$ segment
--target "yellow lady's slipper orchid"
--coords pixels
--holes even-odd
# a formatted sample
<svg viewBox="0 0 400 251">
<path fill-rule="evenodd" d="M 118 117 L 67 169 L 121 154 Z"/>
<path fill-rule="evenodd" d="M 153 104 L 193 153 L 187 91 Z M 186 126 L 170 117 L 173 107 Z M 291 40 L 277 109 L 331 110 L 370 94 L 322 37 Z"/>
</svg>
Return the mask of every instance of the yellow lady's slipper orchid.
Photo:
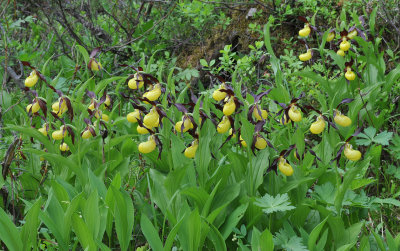
<svg viewBox="0 0 400 251">
<path fill-rule="evenodd" d="M 336 111 L 336 116 L 334 118 L 335 123 L 341 126 L 346 127 L 350 126 L 352 122 L 350 118 L 340 113 L 340 111 Z"/>
<path fill-rule="evenodd" d="M 362 156 L 361 152 L 357 150 L 353 150 L 352 146 L 353 145 L 346 143 L 344 150 L 344 154 L 346 158 L 352 161 L 358 161 L 361 157 Z"/>
<path fill-rule="evenodd" d="M 139 73 L 139 74 L 137 73 L 135 74 L 134 74 L 133 78 L 131 78 L 128 82 L 128 87 L 131 89 L 135 89 L 142 88 L 144 84 L 143 76 Z"/>
<path fill-rule="evenodd" d="M 290 176 L 293 175 L 293 170 L 292 166 L 288 163 L 287 163 L 286 159 L 285 159 L 282 157 L 281 156 L 278 163 L 278 167 L 281 172 L 286 176 Z"/>
<path fill-rule="evenodd" d="M 223 100 L 226 96 L 227 94 L 226 92 L 222 92 L 221 90 L 225 90 L 226 88 L 225 84 L 221 84 L 218 89 L 213 92 L 212 96 L 214 100 L 219 101 Z"/>
<path fill-rule="evenodd" d="M 184 126 L 183 127 L 183 132 L 185 132 L 193 128 L 194 127 L 192 121 L 191 123 L 190 119 L 186 118 L 184 124 L 183 121 L 184 120 L 178 121 L 175 125 L 175 129 L 177 132 L 181 132 L 182 130 L 181 131 L 182 127 L 182 123 Z"/>
<path fill-rule="evenodd" d="M 235 112 L 236 106 L 235 101 L 234 103 L 234 98 L 232 97 L 230 98 L 229 98 L 228 102 L 224 105 L 223 110 L 224 115 L 229 116 Z"/>
<path fill-rule="evenodd" d="M 148 141 L 140 143 L 138 147 L 139 152 L 142 153 L 146 154 L 152 152 L 156 147 L 156 143 L 154 137 L 155 136 L 149 136 Z"/>
<path fill-rule="evenodd" d="M 265 149 L 267 145 L 267 143 L 265 139 L 259 136 L 257 136 L 255 144 L 255 147 L 260 150 Z"/>
<path fill-rule="evenodd" d="M 240 142 L 243 147 L 247 147 L 247 143 L 246 142 L 242 137 L 241 134 L 239 140 L 240 138 Z"/>
<path fill-rule="evenodd" d="M 340 48 L 337 52 L 337 54 L 343 57 L 347 54 L 344 53 L 346 52 L 341 49 Z"/>
<path fill-rule="evenodd" d="M 266 117 L 267 119 L 268 113 L 266 110 L 262 109 L 260 109 L 261 111 L 261 117 L 259 113 L 259 112 L 256 107 L 255 107 L 253 111 L 253 116 L 258 120 L 256 121 L 260 121 L 264 119 L 265 121 Z"/>
<path fill-rule="evenodd" d="M 350 67 L 349 68 L 348 66 L 345 74 L 345 78 L 350 81 L 354 80 L 356 78 L 356 74 L 354 73 Z"/>
<path fill-rule="evenodd" d="M 140 111 L 139 109 L 135 109 L 135 111 L 128 114 L 127 116 L 127 120 L 131 123 L 136 123 L 139 118 L 140 120 Z"/>
<path fill-rule="evenodd" d="M 93 136 L 89 129 L 85 129 L 82 134 L 82 138 L 84 139 L 88 139 L 92 137 Z"/>
<path fill-rule="evenodd" d="M 38 101 L 36 99 L 33 104 L 29 104 L 26 108 L 27 113 L 28 111 L 29 113 L 30 109 L 32 114 L 38 112 L 40 110 L 40 106 Z"/>
<path fill-rule="evenodd" d="M 33 70 L 27 78 L 26 78 L 24 83 L 26 87 L 30 88 L 34 86 L 38 82 L 39 78 L 39 76 L 35 73 L 37 72 Z"/>
<path fill-rule="evenodd" d="M 149 128 L 157 127 L 159 124 L 159 115 L 155 107 L 153 107 L 150 111 L 149 113 L 144 116 L 143 121 L 144 125 Z"/>
<path fill-rule="evenodd" d="M 61 151 L 68 151 L 69 150 L 69 146 L 64 142 L 64 143 L 59 146 L 61 147 L 59 147 Z"/>
<path fill-rule="evenodd" d="M 90 64 L 90 69 L 93 71 L 98 71 L 103 68 L 100 62 L 101 61 L 97 61 L 97 63 L 93 58 Z"/>
<path fill-rule="evenodd" d="M 352 30 L 352 31 L 348 33 L 347 37 L 350 39 L 354 39 L 354 36 L 355 38 L 358 34 L 357 30 L 356 29 Z"/>
<path fill-rule="evenodd" d="M 320 134 L 324 129 L 326 125 L 325 126 L 325 121 L 323 117 L 321 116 L 319 116 L 317 120 L 316 122 L 315 120 L 315 122 L 311 124 L 310 128 L 310 132 L 314 134 Z"/>
<path fill-rule="evenodd" d="M 334 32 L 330 32 L 327 37 L 326 41 L 328 42 L 332 41 L 335 37 L 335 33 Z"/>
<path fill-rule="evenodd" d="M 155 84 L 157 85 L 154 85 L 153 89 L 143 94 L 143 98 L 146 98 L 151 101 L 155 101 L 156 100 L 160 97 L 161 93 L 161 88 L 160 84 Z"/>
<path fill-rule="evenodd" d="M 346 38 L 343 38 L 342 43 L 341 41 L 339 48 L 340 46 L 340 49 L 344 51 L 344 52 L 349 50 L 351 45 L 351 43 L 349 41 L 348 42 Z"/>
<path fill-rule="evenodd" d="M 217 132 L 221 134 L 225 133 L 226 132 L 230 129 L 231 125 L 230 121 L 229 121 L 228 117 L 224 116 L 222 120 L 218 125 L 217 128 Z"/>
<path fill-rule="evenodd" d="M 297 107 L 296 105 L 292 105 L 290 109 L 289 110 L 288 114 L 290 119 L 295 122 L 297 122 L 301 121 L 302 117 L 301 112 Z"/>
<path fill-rule="evenodd" d="M 46 125 L 43 125 L 43 127 L 38 129 L 38 130 L 42 135 L 47 136 L 48 134 L 46 129 Z"/>
<path fill-rule="evenodd" d="M 302 61 L 306 61 L 310 60 L 312 56 L 311 49 L 308 49 L 306 53 L 302 54 L 299 55 L 299 59 Z"/>
<path fill-rule="evenodd" d="M 310 26 L 308 25 L 310 24 L 305 24 L 304 28 L 299 31 L 299 36 L 302 37 L 306 37 L 310 34 L 311 30 Z"/>
<path fill-rule="evenodd" d="M 148 134 L 149 132 L 145 127 L 141 127 L 139 124 L 137 127 L 137 132 L 140 134 Z"/>
<path fill-rule="evenodd" d="M 190 158 L 194 158 L 198 147 L 198 140 L 196 140 L 192 142 L 191 146 L 185 149 L 184 153 L 185 157 Z"/>
</svg>

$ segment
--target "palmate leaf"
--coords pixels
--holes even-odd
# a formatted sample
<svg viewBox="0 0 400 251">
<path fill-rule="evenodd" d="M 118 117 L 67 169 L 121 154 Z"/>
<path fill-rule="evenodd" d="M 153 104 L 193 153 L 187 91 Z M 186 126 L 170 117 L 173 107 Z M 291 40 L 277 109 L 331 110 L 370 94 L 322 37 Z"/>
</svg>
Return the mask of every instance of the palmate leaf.
<svg viewBox="0 0 400 251">
<path fill-rule="evenodd" d="M 389 169 L 386 169 L 385 173 L 389 175 L 391 175 L 397 179 L 400 179 L 400 168 L 396 168 L 396 167 L 397 166 L 391 165 L 387 168 Z"/>
<path fill-rule="evenodd" d="M 380 199 L 382 198 L 376 198 L 372 200 L 372 203 L 381 204 L 381 205 L 384 204 L 388 204 L 393 205 L 397 207 L 400 207 L 400 201 L 392 198 Z"/>
<path fill-rule="evenodd" d="M 397 135 L 393 138 L 391 146 L 389 148 L 395 158 L 400 159 L 400 136 L 398 135 Z"/>
<path fill-rule="evenodd" d="M 357 145 L 368 146 L 372 143 L 372 140 L 368 138 L 369 139 L 365 138 L 360 138 L 362 139 L 357 139 L 356 141 Z"/>
<path fill-rule="evenodd" d="M 369 127 L 365 129 L 364 132 L 359 134 L 358 137 L 359 139 L 356 140 L 356 142 L 358 145 L 362 145 L 367 146 L 371 144 L 376 133 L 376 129 L 372 127 Z"/>
<path fill-rule="evenodd" d="M 376 135 L 376 129 L 372 127 L 369 127 L 365 129 L 363 133 L 361 133 L 357 136 L 358 138 L 355 142 L 359 145 L 369 146 L 372 143 L 374 143 L 382 145 L 389 145 L 389 142 L 392 138 L 394 133 L 390 132 L 384 131 Z"/>
<path fill-rule="evenodd" d="M 393 134 L 394 133 L 385 131 L 383 132 L 382 132 L 375 136 L 373 140 L 375 143 L 383 145 L 389 145 L 389 141 L 390 141 L 393 135 Z"/>
<path fill-rule="evenodd" d="M 369 127 L 365 129 L 364 132 L 364 133 L 368 138 L 373 139 L 376 133 L 376 129 L 372 127 Z"/>
<path fill-rule="evenodd" d="M 300 237 L 294 236 L 295 237 L 291 237 L 288 242 L 287 242 L 280 246 L 285 250 L 292 251 L 307 251 L 308 249 L 302 244 L 302 240 Z"/>
<path fill-rule="evenodd" d="M 316 185 L 314 189 L 315 193 L 311 195 L 321 201 L 325 202 L 328 204 L 333 204 L 334 202 L 335 193 L 335 189 L 332 183 L 329 182 L 325 183 L 320 186 Z"/>
<path fill-rule="evenodd" d="M 308 250 L 302 241 L 302 238 L 298 237 L 291 226 L 287 223 L 284 223 L 284 227 L 277 233 L 275 238 L 274 239 L 274 244 L 281 248 L 281 249 L 291 251 L 304 251 Z"/>
<path fill-rule="evenodd" d="M 274 212 L 282 212 L 291 210 L 295 208 L 295 207 L 290 205 L 290 203 L 289 198 L 287 194 L 279 194 L 275 197 L 272 196 L 268 194 L 266 194 L 261 198 L 257 198 L 255 203 L 254 204 L 262 208 L 263 212 L 267 214 L 270 214 Z"/>
</svg>

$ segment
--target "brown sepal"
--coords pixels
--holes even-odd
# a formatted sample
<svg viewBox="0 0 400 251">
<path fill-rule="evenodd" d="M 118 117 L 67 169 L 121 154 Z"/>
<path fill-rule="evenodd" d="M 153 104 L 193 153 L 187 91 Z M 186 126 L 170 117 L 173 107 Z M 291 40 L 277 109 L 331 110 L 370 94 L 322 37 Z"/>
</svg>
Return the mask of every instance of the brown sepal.
<svg viewBox="0 0 400 251">
<path fill-rule="evenodd" d="M 101 48 L 102 47 L 98 47 L 94 48 L 91 52 L 89 57 L 91 58 L 95 58 L 98 53 L 100 52 Z"/>
<path fill-rule="evenodd" d="M 75 134 L 71 127 L 67 126 L 64 126 L 63 130 L 63 134 L 65 130 L 66 127 L 66 129 L 71 136 L 72 144 L 74 144 Z"/>
<path fill-rule="evenodd" d="M 353 101 L 355 99 L 348 98 L 343 99 L 337 106 L 336 109 L 338 109 L 340 105 L 349 103 Z"/>
<path fill-rule="evenodd" d="M 298 16 L 298 20 L 299 20 L 307 24 L 309 23 L 306 17 L 302 16 Z"/>
<path fill-rule="evenodd" d="M 87 129 L 89 130 L 93 137 L 97 136 L 96 135 L 96 133 L 94 129 L 95 128 L 93 128 L 90 126 L 88 126 Z"/>
<path fill-rule="evenodd" d="M 340 32 L 340 35 L 343 39 L 343 37 L 347 37 L 348 33 L 347 30 L 344 30 Z"/>
<path fill-rule="evenodd" d="M 66 97 L 63 98 L 63 99 L 66 103 L 68 109 L 67 112 L 71 121 L 73 121 L 73 117 L 74 117 L 73 113 L 73 109 L 70 99 Z"/>
<path fill-rule="evenodd" d="M 37 98 L 37 101 L 41 109 L 42 110 L 45 117 L 46 119 L 47 115 L 47 105 L 45 101 L 39 98 Z"/>
</svg>

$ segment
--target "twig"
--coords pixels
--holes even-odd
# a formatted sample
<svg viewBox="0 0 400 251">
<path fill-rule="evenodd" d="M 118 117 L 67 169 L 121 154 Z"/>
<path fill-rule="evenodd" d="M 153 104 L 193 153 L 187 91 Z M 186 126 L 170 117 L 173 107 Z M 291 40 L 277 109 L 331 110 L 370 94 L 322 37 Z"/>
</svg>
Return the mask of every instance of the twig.
<svg viewBox="0 0 400 251">
<path fill-rule="evenodd" d="M 5 114 L 12 109 L 17 105 L 23 100 L 27 97 L 26 96 L 22 96 L 17 102 L 12 105 L 6 110 L 5 111 L 3 114 L 4 115 Z"/>
<path fill-rule="evenodd" d="M 60 35 L 55 27 L 53 26 L 51 21 L 49 17 L 46 13 L 47 12 L 43 11 L 44 16 L 47 18 L 48 22 L 47 25 L 46 22 L 43 20 L 42 20 L 46 25 L 50 26 L 54 33 L 57 37 L 58 40 L 60 41 L 64 55 L 65 55 L 69 58 L 72 59 L 72 58 L 67 51 L 65 47 L 64 38 L 63 40 L 62 35 Z"/>
<path fill-rule="evenodd" d="M 1 128 L 3 128 L 2 117 L 2 108 L 4 100 L 3 99 L 4 92 L 6 80 L 7 80 L 8 59 L 8 38 L 6 35 L 6 33 L 3 27 L 0 22 L 0 27 L 3 34 L 1 37 L 4 42 L 4 50 L 5 54 L 4 65 L 5 71 L 4 69 L 3 79 L 1 87 L 0 100 L 1 108 L 0 106 L 0 138 L 4 137 L 3 136 L 3 131 Z"/>
<path fill-rule="evenodd" d="M 148 6 L 146 11 L 144 15 L 144 20 L 147 21 L 149 16 L 150 16 L 151 12 L 153 8 L 153 5 L 155 4 L 151 3 L 148 5 Z"/>
<path fill-rule="evenodd" d="M 275 6 L 275 0 L 272 0 L 273 6 L 273 8 L 271 8 L 266 5 L 260 1 L 256 0 L 254 0 L 255 2 L 263 7 L 272 11 L 274 11 L 276 9 Z"/>
<path fill-rule="evenodd" d="M 216 4 L 231 5 L 237 6 L 242 5 L 255 5 L 254 3 L 244 2 L 232 3 L 228 2 L 224 2 L 210 1 L 208 1 L 200 0 L 198 1 L 206 4 Z"/>
<path fill-rule="evenodd" d="M 106 11 L 104 7 L 103 8 L 104 13 L 105 13 L 114 19 L 117 23 L 124 31 L 127 35 L 128 36 L 130 36 L 130 33 L 129 32 L 116 17 L 112 14 Z"/>
<path fill-rule="evenodd" d="M 4 66 L 2 67 L 5 67 L 5 70 L 8 74 L 17 84 L 20 89 L 23 89 L 24 87 L 24 85 L 21 79 L 21 78 L 23 74 L 23 67 L 21 67 L 21 73 L 20 75 L 17 75 L 15 71 L 9 66 L 7 66 L 3 63 L 0 64 Z M 22 65 L 19 61 L 20 65 L 21 66 L 23 66 Z"/>
<path fill-rule="evenodd" d="M 7 75 L 8 59 L 8 40 L 9 40 L 6 34 L 6 32 L 0 22 L 0 27 L 2 32 L 3 32 L 2 38 L 4 42 L 4 54 L 5 56 L 4 61 L 4 65 L 5 69 L 3 77 L 2 86 L 1 90 L 3 91 L 5 87 L 5 84 L 7 79 Z M 0 94 L 3 95 L 3 92 Z"/>
<path fill-rule="evenodd" d="M 104 50 L 105 52 L 110 51 L 114 49 L 116 49 L 121 48 L 134 42 L 140 39 L 146 35 L 147 35 L 147 33 L 154 29 L 157 25 L 169 16 L 175 8 L 176 6 L 176 4 L 175 4 L 168 13 L 164 16 L 158 21 L 150 28 L 143 33 L 143 34 L 136 38 L 130 40 L 120 45 L 111 47 L 107 49 Z"/>
<path fill-rule="evenodd" d="M 51 240 L 40 238 L 40 240 L 51 243 L 52 244 L 58 246 L 58 243 L 53 241 L 54 240 Z"/>
<path fill-rule="evenodd" d="M 96 26 L 91 22 L 86 21 L 84 17 L 73 11 L 68 11 L 69 14 L 79 21 L 82 25 L 88 29 L 89 29 L 92 34 L 93 38 L 94 36 L 98 42 L 100 42 L 99 39 L 101 39 L 107 42 L 108 44 L 112 40 L 109 34 L 107 34 L 104 30 L 99 27 Z"/>
<path fill-rule="evenodd" d="M 241 11 L 246 11 L 246 9 L 242 9 L 234 8 L 243 5 L 247 5 L 251 6 L 253 5 L 257 5 L 257 3 L 241 2 L 236 3 L 224 2 L 209 1 L 205 1 L 199 0 L 201 2 L 207 4 L 219 4 L 224 6 L 224 8 L 227 8 L 232 10 Z M 216 7 L 216 9 L 221 8 L 223 7 Z"/>
<path fill-rule="evenodd" d="M 144 0 L 141 4 L 141 5 L 138 11 L 136 19 L 136 23 L 138 23 L 140 18 L 141 13 L 144 8 L 145 3 Z"/>
<path fill-rule="evenodd" d="M 174 2 L 172 1 L 158 0 L 143 0 L 143 2 L 150 3 L 164 3 L 168 4 Z"/>
<path fill-rule="evenodd" d="M 53 33 L 48 43 L 46 51 L 45 49 L 41 55 L 42 59 L 44 55 L 47 51 L 49 51 L 50 46 L 55 35 L 54 33 Z"/>
<path fill-rule="evenodd" d="M 88 50 L 88 48 L 76 34 L 72 29 L 69 24 L 66 18 L 61 1 L 62 0 L 59 0 L 57 1 L 59 6 L 62 18 L 64 22 L 64 23 L 57 19 L 58 22 L 67 29 L 73 38 L 82 46 L 87 50 Z"/>
<path fill-rule="evenodd" d="M 10 0 L 8 0 L 8 1 L 1 14 L 0 15 L 1 18 L 4 14 L 7 8 L 10 3 Z"/>
</svg>

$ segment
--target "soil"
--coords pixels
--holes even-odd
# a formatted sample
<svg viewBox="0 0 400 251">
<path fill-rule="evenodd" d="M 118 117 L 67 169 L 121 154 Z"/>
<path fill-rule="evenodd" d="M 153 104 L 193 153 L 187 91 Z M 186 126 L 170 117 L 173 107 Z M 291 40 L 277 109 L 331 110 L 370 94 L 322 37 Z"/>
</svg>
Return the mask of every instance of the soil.
<svg viewBox="0 0 400 251">
<path fill-rule="evenodd" d="M 224 29 L 221 25 L 213 28 L 208 37 L 198 44 L 184 48 L 178 56 L 177 66 L 184 69 L 190 67 L 197 68 L 200 72 L 200 81 L 207 87 L 209 83 L 209 79 L 205 77 L 205 72 L 201 70 L 200 59 L 204 59 L 209 62 L 214 59 L 217 63 L 219 62 L 220 50 L 223 50 L 224 46 L 227 45 L 232 44 L 232 51 L 238 52 L 240 54 L 246 54 L 250 52 L 249 45 L 254 45 L 255 42 L 263 39 L 262 35 L 258 32 L 249 29 L 249 24 L 254 23 L 259 24 L 262 30 L 267 22 L 270 14 L 271 13 L 264 9 L 261 16 L 245 18 L 250 9 L 249 7 L 246 11 L 240 11 L 230 12 L 231 23 Z M 297 36 L 298 29 L 302 27 L 302 22 L 293 17 L 289 17 L 280 25 L 275 27 L 271 32 L 271 36 L 276 39 L 272 44 L 276 55 L 282 55 L 287 45 L 283 42 Z M 193 79 L 192 84 L 197 83 L 198 79 Z M 295 46 L 305 46 L 300 44 Z"/>
</svg>

